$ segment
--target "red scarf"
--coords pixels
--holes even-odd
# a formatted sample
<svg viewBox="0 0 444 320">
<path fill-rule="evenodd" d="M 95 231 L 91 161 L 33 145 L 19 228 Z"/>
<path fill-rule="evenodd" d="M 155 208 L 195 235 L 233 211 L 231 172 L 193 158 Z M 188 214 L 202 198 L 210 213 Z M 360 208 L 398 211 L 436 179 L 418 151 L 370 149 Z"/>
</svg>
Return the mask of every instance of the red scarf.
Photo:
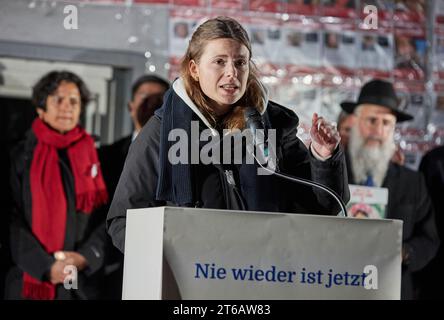
<svg viewBox="0 0 444 320">
<path fill-rule="evenodd" d="M 46 252 L 50 254 L 63 249 L 65 237 L 67 214 L 67 202 L 61 175 L 58 153 L 57 149 L 67 149 L 67 154 L 70 162 L 72 175 L 74 179 L 76 208 L 78 212 L 89 214 L 96 208 L 108 202 L 108 197 L 99 164 L 98 158 L 93 139 L 79 126 L 65 134 L 61 134 L 51 129 L 38 118 L 32 123 L 32 129 L 38 140 L 33 156 L 30 173 L 30 183 L 32 198 L 32 232 L 42 245 Z M 23 297 L 33 299 L 55 299 L 55 286 L 48 282 L 41 282 L 24 272 L 24 283 L 22 293 Z"/>
</svg>

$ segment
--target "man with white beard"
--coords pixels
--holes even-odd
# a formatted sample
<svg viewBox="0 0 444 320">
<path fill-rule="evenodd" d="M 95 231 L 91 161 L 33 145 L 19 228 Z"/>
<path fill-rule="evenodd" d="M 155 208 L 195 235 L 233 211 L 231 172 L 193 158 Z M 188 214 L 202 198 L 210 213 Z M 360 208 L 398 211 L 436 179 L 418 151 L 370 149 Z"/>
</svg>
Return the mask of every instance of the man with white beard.
<svg viewBox="0 0 444 320">
<path fill-rule="evenodd" d="M 356 118 L 352 131 L 346 154 L 349 183 L 386 188 L 390 191 L 386 211 L 386 218 L 403 220 L 402 274 L 401 289 L 401 299 L 415 299 L 421 287 L 420 283 L 415 282 L 415 273 L 424 268 L 435 255 L 439 246 L 439 240 L 435 224 L 433 208 L 422 174 L 418 173 L 391 161 L 396 148 L 394 141 L 394 131 L 396 123 L 413 119 L 412 116 L 400 110 L 400 102 L 397 98 L 392 84 L 382 80 L 373 80 L 363 85 L 357 102 L 344 102 L 340 105 L 345 111 L 355 114 Z"/>
</svg>

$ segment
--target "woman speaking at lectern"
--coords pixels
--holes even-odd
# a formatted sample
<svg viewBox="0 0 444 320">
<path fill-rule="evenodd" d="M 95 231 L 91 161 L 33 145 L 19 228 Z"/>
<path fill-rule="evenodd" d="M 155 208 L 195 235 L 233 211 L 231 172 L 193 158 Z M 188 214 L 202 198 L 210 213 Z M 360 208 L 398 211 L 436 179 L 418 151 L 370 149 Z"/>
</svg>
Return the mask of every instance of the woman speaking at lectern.
<svg viewBox="0 0 444 320">
<path fill-rule="evenodd" d="M 260 115 L 265 130 L 275 129 L 276 144 L 274 148 L 280 172 L 322 183 L 335 191 L 344 201 L 348 201 L 349 195 L 343 151 L 338 146 L 340 138 L 335 128 L 315 114 L 311 134 L 312 141 L 308 149 L 296 136 L 299 120 L 293 111 L 268 100 L 267 91 L 259 80 L 252 56 L 250 40 L 244 28 L 235 20 L 225 17 L 218 17 L 202 23 L 193 34 L 181 65 L 181 75 L 165 95 L 163 105 L 144 127 L 131 147 L 107 217 L 107 227 L 114 243 L 123 253 L 127 209 L 161 206 L 177 206 L 241 210 L 323 214 L 336 214 L 340 211 L 337 202 L 326 192 L 283 180 L 273 175 L 258 175 L 258 164 L 245 161 L 245 151 L 241 162 L 215 161 L 207 164 L 200 156 L 206 143 L 198 137 L 197 148 L 190 147 L 195 141 L 192 132 L 197 126 L 199 132 L 208 131 L 214 136 L 222 137 L 228 132 L 247 129 L 246 110 L 252 110 Z M 184 133 L 187 138 L 181 151 L 190 151 L 181 155 L 182 161 L 178 163 L 171 161 L 172 150 L 177 146 L 177 142 L 171 140 L 171 133 Z M 197 155 L 198 161 L 192 161 Z"/>
</svg>

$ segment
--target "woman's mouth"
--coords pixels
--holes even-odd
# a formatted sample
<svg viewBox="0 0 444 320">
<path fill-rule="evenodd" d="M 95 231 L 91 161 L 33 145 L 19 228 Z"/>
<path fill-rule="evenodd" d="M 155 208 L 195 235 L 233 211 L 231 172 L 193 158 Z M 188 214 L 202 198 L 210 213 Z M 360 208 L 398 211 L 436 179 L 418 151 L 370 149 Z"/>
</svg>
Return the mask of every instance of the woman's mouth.
<svg viewBox="0 0 444 320">
<path fill-rule="evenodd" d="M 227 93 L 231 94 L 238 90 L 239 87 L 237 85 L 233 84 L 224 84 L 226 85 L 221 85 L 220 88 L 224 90 Z"/>
<path fill-rule="evenodd" d="M 66 121 L 64 122 L 68 121 L 72 121 L 72 118 L 70 117 L 58 117 L 58 120 L 62 121 Z"/>
</svg>

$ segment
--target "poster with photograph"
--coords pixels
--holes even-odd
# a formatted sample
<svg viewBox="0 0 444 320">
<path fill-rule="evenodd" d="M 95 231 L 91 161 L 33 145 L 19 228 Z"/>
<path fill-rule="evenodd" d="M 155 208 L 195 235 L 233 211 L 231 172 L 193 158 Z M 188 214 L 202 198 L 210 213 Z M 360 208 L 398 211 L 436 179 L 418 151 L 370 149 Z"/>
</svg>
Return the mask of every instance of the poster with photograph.
<svg viewBox="0 0 444 320">
<path fill-rule="evenodd" d="M 395 132 L 395 142 L 399 147 L 401 151 L 404 156 L 404 165 L 409 168 L 413 170 L 417 170 L 419 166 L 422 155 L 433 147 L 434 144 L 431 138 L 432 136 L 427 134 L 427 131 L 422 127 L 406 127 L 398 125 Z"/>
<path fill-rule="evenodd" d="M 202 7 L 207 6 L 207 1 L 210 1 L 208 0 L 170 0 L 170 2 L 172 5 L 179 6 L 187 6 Z"/>
<path fill-rule="evenodd" d="M 430 103 L 427 99 L 427 95 L 425 89 L 424 83 L 420 81 L 402 81 L 398 80 L 394 85 L 400 104 L 399 109 L 414 116 L 413 120 L 400 123 L 397 127 L 404 128 L 412 127 L 415 128 L 425 128 L 427 123 L 427 115 Z"/>
<path fill-rule="evenodd" d="M 435 83 L 434 87 L 434 91 L 432 97 L 432 105 L 433 105 L 429 123 L 427 128 L 432 138 L 431 139 L 435 146 L 444 144 L 444 81 L 439 83 Z"/>
<path fill-rule="evenodd" d="M 244 9 L 244 1 L 242 0 L 209 0 L 212 9 L 213 8 L 231 10 L 235 10 L 239 11 Z"/>
<path fill-rule="evenodd" d="M 397 26 L 403 27 L 416 24 L 424 24 L 426 20 L 427 8 L 427 0 L 395 0 L 394 19 L 396 27 Z"/>
<path fill-rule="evenodd" d="M 320 92 L 320 109 L 319 114 L 330 122 L 335 122 L 336 124 L 339 115 L 342 110 L 340 103 L 347 101 L 356 101 L 360 89 L 359 82 L 352 77 L 348 77 L 334 76 L 330 77 L 326 76 L 326 78 L 323 82 Z"/>
<path fill-rule="evenodd" d="M 441 93 L 438 93 L 436 97 L 435 108 L 435 113 L 443 113 L 444 115 L 444 93 L 440 92 Z"/>
<path fill-rule="evenodd" d="M 386 208 L 388 201 L 388 188 L 383 188 L 369 187 L 358 185 L 349 185 L 350 193 L 350 200 L 347 206 L 347 210 L 348 216 L 353 218 L 382 219 L 386 217 Z"/>
<path fill-rule="evenodd" d="M 400 109 L 414 116 L 413 120 L 402 122 L 397 124 L 395 134 L 395 143 L 399 146 L 405 157 L 405 165 L 412 170 L 417 170 L 422 154 L 431 148 L 432 140 L 427 133 L 426 129 L 428 125 L 427 120 L 431 102 L 429 96 L 426 92 L 424 82 L 420 81 L 403 81 L 397 80 L 394 84 L 395 90 L 400 101 Z"/>
<path fill-rule="evenodd" d="M 437 27 L 442 28 L 444 28 L 444 1 L 438 0 L 439 1 L 434 1 L 434 9 L 433 13 L 435 17 L 434 21 L 435 21 Z"/>
<path fill-rule="evenodd" d="M 133 0 L 133 3 L 136 4 L 169 4 L 170 0 Z M 126 2 L 125 0 L 122 2 Z"/>
<path fill-rule="evenodd" d="M 440 114 L 442 114 L 442 118 L 441 116 L 439 120 L 442 120 L 443 125 L 444 127 L 444 82 L 439 82 L 441 83 L 435 83 L 434 88 L 434 97 L 433 95 L 434 103 L 433 108 L 434 114 L 438 116 Z M 432 120 L 436 120 L 435 118 Z"/>
<path fill-rule="evenodd" d="M 282 30 L 282 37 L 283 45 L 280 53 L 279 60 L 282 64 L 290 64 L 299 66 L 322 67 L 322 34 L 318 27 L 314 26 L 314 25 L 309 28 L 298 25 L 285 24 Z"/>
<path fill-rule="evenodd" d="M 125 3 L 126 0 L 80 0 L 80 2 L 85 2 L 100 4 L 121 4 Z M 167 0 L 163 0 L 167 2 L 169 1 Z M 60 0 L 59 0 L 60 2 L 62 1 Z"/>
<path fill-rule="evenodd" d="M 432 58 L 433 64 L 433 72 L 434 78 L 436 81 L 440 81 L 444 80 L 444 28 L 443 30 L 439 32 L 435 32 L 434 36 L 433 37 L 433 51 L 432 49 L 433 54 Z"/>
<path fill-rule="evenodd" d="M 170 21 L 170 54 L 174 56 L 183 56 L 185 52 L 190 38 L 192 33 L 194 21 L 191 21 L 187 19 L 177 18 L 172 18 Z"/>
<path fill-rule="evenodd" d="M 397 29 L 395 35 L 395 68 L 394 73 L 396 78 L 411 80 L 423 80 L 425 75 L 425 60 L 427 43 L 425 37 L 424 30 L 412 29 Z"/>
<path fill-rule="evenodd" d="M 249 0 L 249 7 L 248 7 L 250 11 L 256 11 L 265 12 L 276 13 L 285 12 L 285 10 L 286 0 Z"/>
<path fill-rule="evenodd" d="M 320 9 L 321 7 L 320 0 L 287 0 L 286 8 L 286 12 L 290 14 L 295 14 L 299 15 L 310 16 L 319 15 L 321 11 Z"/>
<path fill-rule="evenodd" d="M 243 24 L 249 34 L 255 61 L 260 65 L 268 63 L 274 64 L 279 63 L 279 58 L 282 52 L 283 46 L 283 40 L 282 42 L 283 33 L 280 25 L 280 21 L 275 19 L 256 19 L 252 20 L 251 19 L 249 24 Z"/>
<path fill-rule="evenodd" d="M 170 57 L 182 57 L 185 53 L 190 39 L 193 33 L 198 26 L 203 22 L 209 18 L 203 14 L 196 13 L 193 15 L 183 15 L 182 12 L 175 10 L 170 11 L 169 28 L 169 53 Z"/>
<path fill-rule="evenodd" d="M 357 7 L 358 0 L 321 0 L 322 4 L 321 8 L 321 12 L 322 16 L 327 17 L 331 17 L 344 18 L 353 19 L 358 17 L 357 11 L 358 5 Z"/>
<path fill-rule="evenodd" d="M 302 141 L 306 142 L 310 139 L 309 131 L 311 124 L 312 117 L 314 112 L 320 113 L 320 86 L 313 83 L 313 75 L 304 75 L 306 76 L 288 78 L 278 83 L 276 91 L 276 96 L 271 98 L 276 102 L 294 111 L 299 118 L 300 124 L 298 134 Z"/>
<path fill-rule="evenodd" d="M 323 65 L 326 69 L 326 72 L 337 74 L 347 74 L 352 73 L 357 66 L 358 58 L 357 60 L 358 46 L 358 42 L 356 38 L 357 33 L 351 30 L 347 31 L 325 30 L 323 33 Z"/>
<path fill-rule="evenodd" d="M 389 33 L 379 33 L 366 31 L 368 32 L 360 32 L 359 37 L 360 44 L 359 45 L 358 64 L 363 74 L 371 74 L 375 77 L 388 77 L 390 72 L 394 69 L 394 51 L 393 36 Z"/>
</svg>

